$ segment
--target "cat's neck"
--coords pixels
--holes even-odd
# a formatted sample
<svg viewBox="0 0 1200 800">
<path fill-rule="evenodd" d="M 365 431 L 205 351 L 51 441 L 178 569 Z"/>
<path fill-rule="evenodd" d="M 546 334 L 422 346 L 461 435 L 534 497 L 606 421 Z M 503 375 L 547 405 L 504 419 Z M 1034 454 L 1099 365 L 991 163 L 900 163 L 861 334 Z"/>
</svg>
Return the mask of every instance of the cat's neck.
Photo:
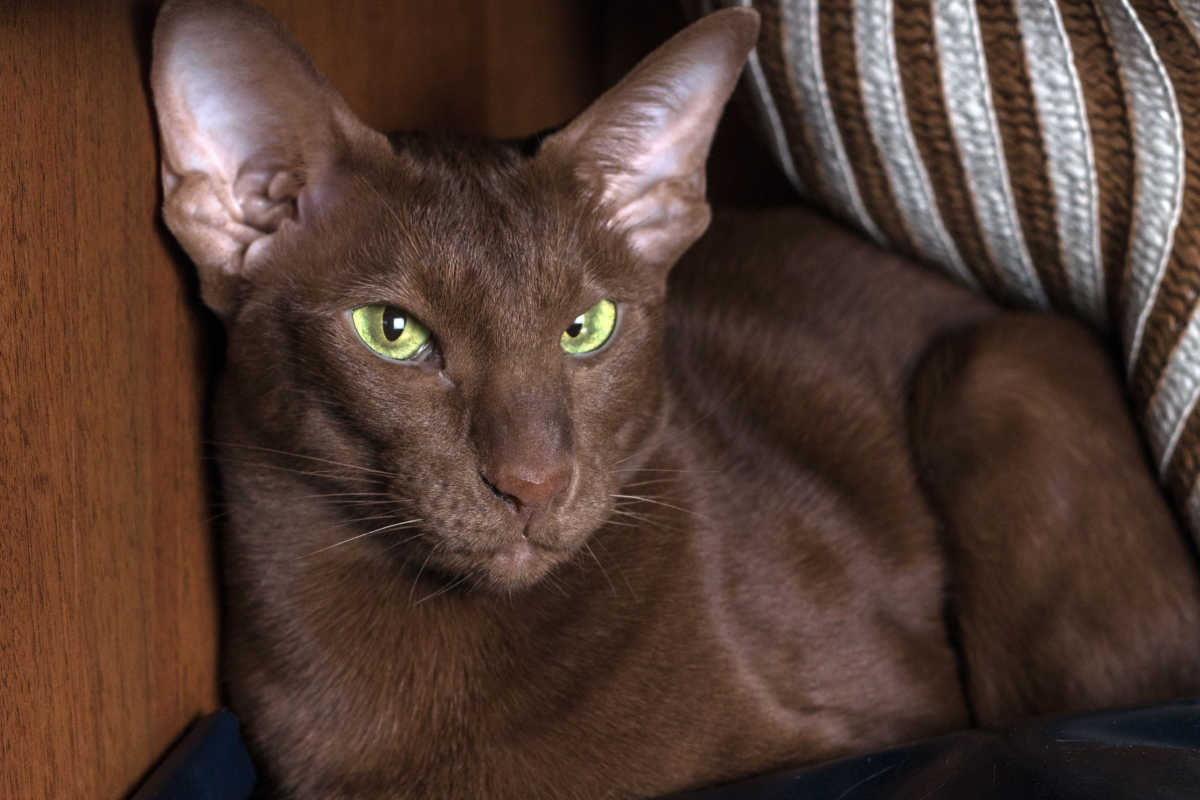
<svg viewBox="0 0 1200 800">
<path fill-rule="evenodd" d="M 329 684 L 298 683 L 311 696 L 285 698 L 288 706 L 321 708 L 339 730 L 356 731 L 389 725 L 388 735 L 410 743 L 391 752 L 404 754 L 411 774 L 433 776 L 445 768 L 445 752 L 473 750 L 477 741 L 504 741 L 524 724 L 542 724 L 555 707 L 568 714 L 571 699 L 604 685 L 611 673 L 596 666 L 618 664 L 645 640 L 649 622 L 704 616 L 686 597 L 699 566 L 693 561 L 687 514 L 663 506 L 634 504 L 628 514 L 617 514 L 593 535 L 586 548 L 534 586 L 511 594 L 488 591 L 463 582 L 378 558 L 379 542 L 354 542 L 314 556 L 296 551 L 284 556 L 263 542 L 278 541 L 288 528 L 332 524 L 336 519 L 314 499 L 298 500 L 307 492 L 299 475 L 282 474 L 290 489 L 259 487 L 251 520 L 244 511 L 235 511 L 228 559 L 230 610 L 229 675 L 241 685 L 276 685 L 279 668 L 337 677 Z M 629 483 L 669 478 L 653 487 L 665 503 L 686 507 L 686 487 L 672 479 L 686 475 L 683 464 L 663 448 L 644 464 Z M 232 697 L 247 714 L 271 713 L 245 704 L 254 696 L 231 684 Z"/>
</svg>

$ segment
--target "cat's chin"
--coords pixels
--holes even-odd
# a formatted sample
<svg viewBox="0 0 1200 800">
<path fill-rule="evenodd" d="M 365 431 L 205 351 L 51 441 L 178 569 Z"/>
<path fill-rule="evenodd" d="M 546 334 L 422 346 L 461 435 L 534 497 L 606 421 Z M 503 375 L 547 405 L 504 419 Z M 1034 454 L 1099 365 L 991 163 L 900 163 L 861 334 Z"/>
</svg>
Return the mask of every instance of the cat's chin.
<svg viewBox="0 0 1200 800">
<path fill-rule="evenodd" d="M 443 552 L 435 560 L 440 562 L 439 569 L 451 575 L 472 575 L 476 578 L 473 585 L 486 590 L 508 593 L 529 588 L 536 584 L 555 567 L 571 557 L 572 551 L 568 549 L 552 549 L 528 540 L 521 540 L 508 544 L 501 548 L 476 552 L 457 551 Z"/>
<path fill-rule="evenodd" d="M 569 557 L 569 553 L 558 550 L 552 550 L 527 540 L 521 540 L 502 549 L 488 554 L 482 558 L 483 563 L 476 568 L 486 576 L 486 582 L 491 588 L 506 591 L 521 590 L 534 585 L 554 567 Z"/>
</svg>

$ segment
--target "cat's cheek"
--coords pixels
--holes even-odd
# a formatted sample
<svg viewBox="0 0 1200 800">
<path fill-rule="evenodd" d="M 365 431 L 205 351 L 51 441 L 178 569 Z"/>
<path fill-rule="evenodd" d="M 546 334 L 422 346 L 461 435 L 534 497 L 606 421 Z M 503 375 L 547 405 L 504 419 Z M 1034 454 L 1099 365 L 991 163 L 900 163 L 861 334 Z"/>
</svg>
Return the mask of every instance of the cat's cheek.
<svg viewBox="0 0 1200 800">
<path fill-rule="evenodd" d="M 621 424 L 614 438 L 618 451 L 625 452 L 634 449 L 635 442 L 644 435 L 647 425 L 641 417 L 631 417 Z"/>
</svg>

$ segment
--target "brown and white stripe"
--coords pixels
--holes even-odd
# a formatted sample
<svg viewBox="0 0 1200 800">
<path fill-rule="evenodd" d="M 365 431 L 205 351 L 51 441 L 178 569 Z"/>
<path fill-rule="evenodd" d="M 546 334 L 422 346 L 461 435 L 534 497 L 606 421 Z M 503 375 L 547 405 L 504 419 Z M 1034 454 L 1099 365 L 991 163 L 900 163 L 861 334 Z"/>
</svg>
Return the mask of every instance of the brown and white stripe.
<svg viewBox="0 0 1200 800">
<path fill-rule="evenodd" d="M 1073 58 L 1070 42 L 1057 4 L 1046 0 L 1017 0 L 1016 4 L 1022 43 L 1044 144 L 1048 178 L 1052 188 L 1059 252 L 1069 304 L 1101 327 L 1107 322 L 1103 268 L 1100 250 L 1096 167 L 1083 91 Z"/>
<path fill-rule="evenodd" d="M 795 189 L 802 194 L 806 193 L 806 187 L 796 168 L 795 162 L 788 141 L 788 135 L 777 105 L 771 94 L 758 52 L 752 50 L 746 66 L 747 79 L 753 89 L 752 95 L 764 123 L 772 151 L 783 172 Z M 705 0 L 703 7 L 704 13 L 711 13 L 715 8 L 712 0 Z M 735 4 L 744 7 L 752 7 L 752 0 L 740 0 Z"/>
<path fill-rule="evenodd" d="M 760 9 L 768 21 L 751 87 L 770 96 L 767 125 L 791 158 L 801 192 L 878 240 L 933 263 L 1007 303 L 1068 310 L 1116 337 L 1127 371 L 1131 399 L 1167 488 L 1197 533 L 1200 529 L 1200 132 L 1200 0 L 723 0 Z"/>
<path fill-rule="evenodd" d="M 899 212 L 916 250 L 928 259 L 952 271 L 969 283 L 975 282 L 942 221 L 929 176 L 912 132 L 901 82 L 893 30 L 893 0 L 858 0 L 854 5 L 855 44 L 864 109 L 872 140 L 879 154 Z"/>
<path fill-rule="evenodd" d="M 809 125 L 815 140 L 816 151 L 825 169 L 825 186 L 833 204 L 845 219 L 850 220 L 879 243 L 884 244 L 883 236 L 864 206 L 825 87 L 825 82 L 818 27 L 818 0 L 784 0 L 780 9 L 783 29 L 796 32 L 784 42 L 790 71 L 789 76 L 805 110 L 809 116 Z"/>
<path fill-rule="evenodd" d="M 1047 299 L 1037 276 L 1019 223 L 995 113 L 979 23 L 974 3 L 961 0 L 933 0 L 936 43 L 939 54 L 948 115 L 970 189 L 982 235 L 992 260 L 1004 277 L 1009 288 L 1038 306 L 1047 305 Z"/>
<path fill-rule="evenodd" d="M 1132 126 L 1136 171 L 1131 238 L 1128 255 L 1127 294 L 1121 322 L 1121 335 L 1126 347 L 1126 363 L 1131 369 L 1137 360 L 1153 300 L 1163 279 L 1180 210 L 1183 181 L 1183 146 L 1180 120 L 1171 82 L 1150 38 L 1127 0 L 1098 0 L 1107 24 L 1120 68 Z"/>
</svg>

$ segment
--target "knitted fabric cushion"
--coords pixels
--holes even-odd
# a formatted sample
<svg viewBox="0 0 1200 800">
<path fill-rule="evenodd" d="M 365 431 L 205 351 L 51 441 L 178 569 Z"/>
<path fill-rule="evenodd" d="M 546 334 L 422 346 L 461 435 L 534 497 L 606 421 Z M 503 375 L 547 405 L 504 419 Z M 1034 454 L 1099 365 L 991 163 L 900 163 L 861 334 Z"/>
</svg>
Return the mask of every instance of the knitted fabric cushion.
<svg viewBox="0 0 1200 800">
<path fill-rule="evenodd" d="M 752 5 L 763 14 L 763 35 L 746 73 L 775 156 L 799 193 L 888 247 L 914 255 L 1005 302 L 1075 313 L 1113 337 L 1125 365 L 1130 397 L 1165 485 L 1194 532 L 1200 531 L 1200 411 L 1196 403 L 1200 388 L 1200 236 L 1200 0 L 725 0 L 724 5 Z"/>
</svg>

